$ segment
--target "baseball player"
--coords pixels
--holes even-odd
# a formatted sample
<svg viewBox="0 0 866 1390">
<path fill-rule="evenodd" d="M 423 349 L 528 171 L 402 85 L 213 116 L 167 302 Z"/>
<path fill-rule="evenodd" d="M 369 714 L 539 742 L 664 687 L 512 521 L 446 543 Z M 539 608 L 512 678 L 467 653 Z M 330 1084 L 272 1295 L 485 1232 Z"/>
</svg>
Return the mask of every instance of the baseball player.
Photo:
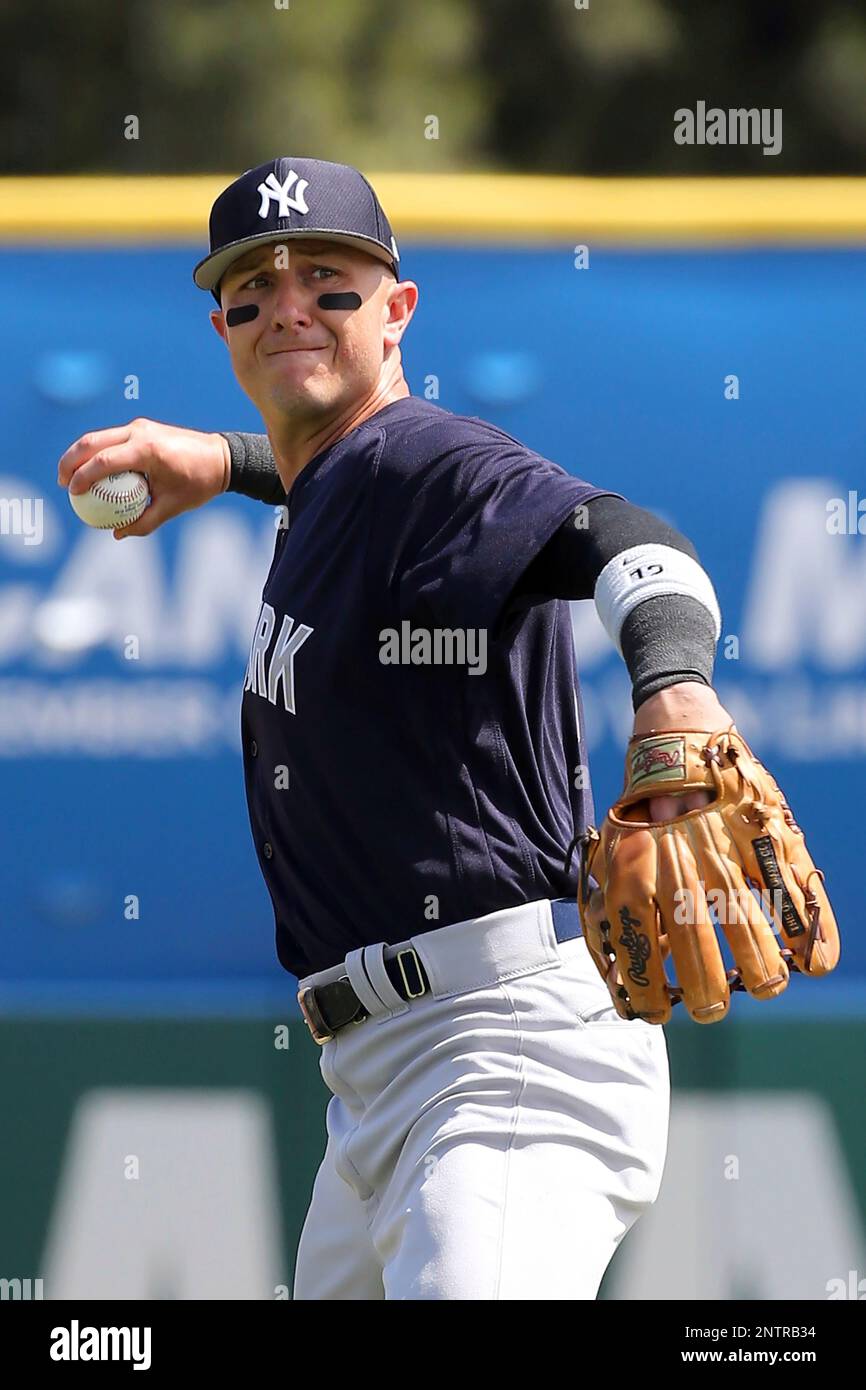
<svg viewBox="0 0 866 1390">
<path fill-rule="evenodd" d="M 142 419 L 80 438 L 61 459 L 58 481 L 78 492 L 122 469 L 148 473 L 153 504 L 118 537 L 148 535 L 166 520 L 229 489 L 284 509 L 251 643 L 241 708 L 245 783 L 255 850 L 274 905 L 278 959 L 294 977 L 328 1091 L 326 1140 L 298 1250 L 293 1293 L 297 1299 L 593 1299 L 617 1245 L 660 1190 L 668 1132 L 669 1076 L 663 1027 L 677 999 L 699 1023 L 724 1017 L 734 988 L 772 999 L 795 969 L 818 975 L 835 965 L 839 941 L 820 879 L 780 790 L 748 748 L 710 685 L 721 620 L 713 586 L 688 538 L 614 492 L 575 477 L 498 428 L 410 395 L 400 351 L 418 300 L 417 284 L 400 278 L 399 248 L 372 186 L 353 167 L 288 156 L 247 171 L 217 198 L 210 216 L 210 251 L 194 270 L 239 383 L 261 413 L 268 435 L 201 434 Z M 591 599 L 630 673 L 635 716 L 622 798 L 595 830 L 569 599 Z M 716 886 L 748 895 L 722 924 L 736 964 L 726 969 L 708 908 Z M 768 919 L 747 889 L 761 884 L 780 893 Z M 520 295 L 525 332 L 532 334 L 532 282 Z"/>
</svg>

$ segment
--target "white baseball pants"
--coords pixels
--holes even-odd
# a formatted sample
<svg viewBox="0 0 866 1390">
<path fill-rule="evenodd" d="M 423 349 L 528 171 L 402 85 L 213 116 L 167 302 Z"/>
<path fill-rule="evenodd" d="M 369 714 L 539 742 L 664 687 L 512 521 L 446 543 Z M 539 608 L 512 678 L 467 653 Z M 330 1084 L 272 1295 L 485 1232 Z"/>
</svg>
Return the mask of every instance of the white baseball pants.
<svg viewBox="0 0 866 1390">
<path fill-rule="evenodd" d="M 669 1111 L 668 1058 L 662 1027 L 618 1018 L 582 937 L 558 944 L 547 899 L 436 929 L 410 939 L 427 972 L 432 992 L 410 1003 L 401 1000 L 384 969 L 382 944 L 353 951 L 343 964 L 300 980 L 301 988 L 347 976 L 372 1017 L 341 1029 L 320 1050 L 320 1069 L 331 1095 L 326 1112 L 327 1142 L 298 1247 L 293 1297 L 302 1300 L 593 1300 L 616 1246 L 659 1192 L 666 1153 Z"/>
</svg>

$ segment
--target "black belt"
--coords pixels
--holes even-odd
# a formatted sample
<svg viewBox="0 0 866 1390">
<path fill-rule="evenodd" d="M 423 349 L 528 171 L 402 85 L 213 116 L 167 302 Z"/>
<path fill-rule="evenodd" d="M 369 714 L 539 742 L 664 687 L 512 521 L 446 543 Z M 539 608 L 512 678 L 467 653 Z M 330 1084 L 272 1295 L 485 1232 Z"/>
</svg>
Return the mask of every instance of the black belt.
<svg viewBox="0 0 866 1390">
<path fill-rule="evenodd" d="M 351 1023 L 360 1024 L 370 1016 L 346 975 L 335 981 L 317 986 L 309 986 L 299 992 L 298 999 L 301 1011 L 315 1041 L 320 1045 L 332 1040 L 337 1030 Z M 430 984 L 422 962 L 414 948 L 402 948 L 393 957 L 384 956 L 384 967 L 394 988 L 405 1002 L 422 997 L 429 992 Z M 554 932 L 557 941 L 562 943 L 582 935 L 577 902 L 571 898 L 553 900 L 551 904 Z"/>
</svg>

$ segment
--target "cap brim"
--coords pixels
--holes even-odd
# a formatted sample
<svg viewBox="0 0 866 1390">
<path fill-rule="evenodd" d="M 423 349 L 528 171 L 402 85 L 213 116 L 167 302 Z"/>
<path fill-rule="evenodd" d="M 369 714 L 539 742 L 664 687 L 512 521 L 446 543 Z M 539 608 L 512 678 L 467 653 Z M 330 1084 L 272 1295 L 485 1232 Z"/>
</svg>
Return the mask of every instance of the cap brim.
<svg viewBox="0 0 866 1390">
<path fill-rule="evenodd" d="M 292 238 L 319 239 L 347 244 L 367 253 L 395 270 L 394 258 L 378 242 L 360 235 L 313 228 L 298 229 L 268 232 L 240 239 L 203 258 L 196 266 L 193 272 L 193 278 L 196 285 L 203 290 L 213 290 L 234 262 L 242 257 L 253 247 L 270 243 L 280 243 Z"/>
</svg>

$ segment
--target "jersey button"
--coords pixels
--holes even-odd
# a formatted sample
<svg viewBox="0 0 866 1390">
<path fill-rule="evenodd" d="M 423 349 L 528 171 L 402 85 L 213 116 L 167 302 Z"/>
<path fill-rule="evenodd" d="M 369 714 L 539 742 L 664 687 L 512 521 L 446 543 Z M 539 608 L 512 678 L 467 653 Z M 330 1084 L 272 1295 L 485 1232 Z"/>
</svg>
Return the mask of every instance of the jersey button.
<svg viewBox="0 0 866 1390">
<path fill-rule="evenodd" d="M 265 842 L 263 846 L 263 853 L 265 858 L 269 860 L 273 857 L 273 847 L 269 842 Z"/>
<path fill-rule="evenodd" d="M 258 748 L 256 740 L 252 740 L 250 744 L 250 753 L 252 757 L 256 757 L 258 752 Z"/>
</svg>

